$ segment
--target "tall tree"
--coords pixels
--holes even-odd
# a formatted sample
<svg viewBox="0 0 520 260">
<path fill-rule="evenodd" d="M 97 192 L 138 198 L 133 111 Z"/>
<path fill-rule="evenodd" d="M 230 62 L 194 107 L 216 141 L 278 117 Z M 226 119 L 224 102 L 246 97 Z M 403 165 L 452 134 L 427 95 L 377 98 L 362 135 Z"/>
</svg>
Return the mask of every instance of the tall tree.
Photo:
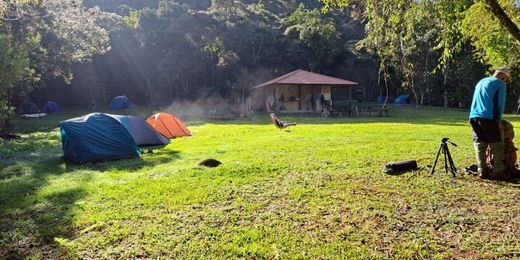
<svg viewBox="0 0 520 260">
<path fill-rule="evenodd" d="M 371 0 L 318 0 L 325 3 L 324 11 L 334 6 L 350 10 L 357 9 L 367 20 L 365 44 L 380 46 L 375 50 L 380 59 L 382 68 L 386 67 L 385 62 L 402 54 L 403 46 L 416 46 L 417 40 L 422 35 L 429 38 L 435 44 L 430 51 L 436 51 L 439 56 L 436 66 L 416 66 L 423 63 L 409 63 L 407 71 L 402 80 L 405 85 L 409 85 L 406 75 L 417 74 L 420 67 L 431 67 L 433 74 L 437 71 L 442 73 L 444 78 L 443 85 L 445 96 L 445 105 L 448 104 L 450 73 L 450 65 L 455 54 L 466 50 L 466 43 L 471 39 L 482 61 L 494 67 L 509 65 L 516 68 L 520 52 L 516 51 L 511 53 L 511 46 L 518 42 L 516 25 L 509 17 L 516 17 L 507 15 L 498 1 L 490 0 L 471 1 L 467 0 L 444 0 L 434 1 L 422 0 L 418 1 L 400 0 L 381 1 Z M 512 15 L 518 11 L 518 7 L 510 0 L 500 1 Z M 425 27 L 431 28 L 417 34 L 417 29 Z M 408 57 L 402 56 L 400 60 L 405 61 Z M 409 33 L 411 29 L 415 33 L 415 37 Z M 491 22 L 498 17 L 499 23 Z M 483 15 L 490 12 L 494 15 Z M 426 23 L 420 21 L 427 18 Z M 487 28 L 496 28 L 491 31 Z M 406 68 L 405 65 L 398 68 Z"/>
<path fill-rule="evenodd" d="M 471 39 L 476 48 L 476 58 L 490 64 L 497 66 L 504 64 L 518 66 L 520 59 L 520 38 L 516 24 L 520 23 L 520 8 L 514 0 L 501 1 L 503 5 L 503 9 L 496 3 L 487 3 L 495 1 L 484 1 L 478 2 L 470 7 L 467 11 L 462 24 L 463 33 Z M 509 20 L 506 11 L 510 16 L 513 20 Z"/>
<path fill-rule="evenodd" d="M 334 62 L 339 53 L 342 51 L 340 41 L 340 33 L 331 19 L 323 19 L 317 9 L 309 10 L 301 3 L 297 10 L 285 19 L 284 23 L 287 27 L 285 34 L 287 38 L 294 42 L 289 44 L 288 55 L 292 56 L 291 59 L 304 68 L 313 71 L 319 72 L 328 65 Z"/>
<path fill-rule="evenodd" d="M 23 99 L 35 84 L 30 84 L 26 77 L 30 75 L 33 81 L 43 80 L 42 81 L 60 77 L 67 81 L 72 78 L 71 67 L 72 63 L 89 61 L 94 53 L 104 53 L 108 45 L 108 34 L 105 30 L 96 25 L 95 21 L 99 10 L 95 9 L 85 10 L 81 5 L 81 1 L 73 0 L 54 0 L 43 3 L 39 1 L 10 1 L 8 10 L 2 8 L 3 18 L 0 30 L 0 35 L 10 35 L 8 42 L 11 53 L 19 53 L 6 58 L 11 60 L 12 64 L 22 64 L 26 65 L 23 69 L 24 73 L 16 73 L 15 81 L 5 82 L 0 100 L 9 107 L 14 105 L 15 100 Z M 2 109 L 2 118 L 9 118 L 11 109 Z M 10 51 L 0 54 L 6 56 Z M 4 125 L 4 131 L 8 131 L 7 126 Z"/>
<path fill-rule="evenodd" d="M 465 40 L 462 36 L 469 36 L 475 44 L 475 46 L 480 53 L 486 53 L 493 52 L 494 48 L 504 49 L 504 45 L 509 46 L 516 43 L 516 47 L 520 49 L 520 31 L 518 28 L 518 11 L 518 1 L 512 0 L 478 0 L 474 1 L 468 0 L 441 0 L 437 1 L 423 1 L 435 8 L 438 26 L 442 29 L 435 39 L 442 51 L 441 65 L 445 65 Z M 371 12 L 374 12 L 379 1 L 369 0 L 317 0 L 325 4 L 323 10 L 327 11 L 333 7 L 348 8 L 356 8 L 360 5 L 367 8 L 365 14 L 371 19 L 385 19 L 384 16 L 369 17 Z M 410 3 L 400 0 L 391 0 L 383 2 L 399 8 L 403 8 L 412 2 L 421 2 L 419 1 L 411 1 Z M 486 61 L 491 65 L 497 67 L 505 63 L 497 64 L 503 61 L 492 58 Z M 477 30 L 464 30 L 464 34 L 461 36 L 462 24 L 463 20 L 467 28 L 479 29 Z M 520 52 L 517 50 L 508 56 L 512 55 L 516 57 L 520 56 Z M 513 60 L 507 63 L 512 66 L 518 66 Z M 487 30 L 483 25 L 492 26 L 493 30 Z M 495 45 L 493 49 L 490 43 L 490 38 Z"/>
<path fill-rule="evenodd" d="M 29 51 L 35 47 L 33 44 L 28 44 L 22 45 L 15 42 L 12 36 L 0 34 L 0 119 L 0 134 L 9 132 L 9 121 L 10 117 L 14 112 L 14 108 L 12 102 L 16 95 L 25 94 L 31 90 L 31 82 L 37 78 L 33 78 L 34 70 L 30 69 Z"/>
</svg>

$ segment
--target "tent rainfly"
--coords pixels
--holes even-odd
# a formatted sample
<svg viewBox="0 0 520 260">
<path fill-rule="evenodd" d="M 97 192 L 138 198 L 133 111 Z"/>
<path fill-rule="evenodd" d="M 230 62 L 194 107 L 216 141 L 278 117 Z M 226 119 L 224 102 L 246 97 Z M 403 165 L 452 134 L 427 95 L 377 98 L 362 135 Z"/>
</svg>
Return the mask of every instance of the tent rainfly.
<svg viewBox="0 0 520 260">
<path fill-rule="evenodd" d="M 167 113 L 161 112 L 162 113 L 157 113 L 147 118 L 147 122 L 155 129 L 163 135 L 168 138 L 174 138 L 186 136 L 190 136 L 192 135 L 191 131 L 187 128 L 181 120 L 172 115 Z"/>
<path fill-rule="evenodd" d="M 44 113 L 54 113 L 61 112 L 61 107 L 56 102 L 50 101 L 43 106 L 43 107 L 41 111 Z"/>
<path fill-rule="evenodd" d="M 35 114 L 40 113 L 40 111 L 36 105 L 36 104 L 30 101 L 26 101 L 22 103 L 20 107 L 20 110 L 22 114 Z"/>
<path fill-rule="evenodd" d="M 131 101 L 124 95 L 122 96 L 117 96 L 111 101 L 109 106 L 111 110 L 112 109 L 122 109 L 133 108 L 133 105 Z"/>
<path fill-rule="evenodd" d="M 415 105 L 415 103 L 409 95 L 401 95 L 394 100 L 394 104 L 399 105 Z"/>
<path fill-rule="evenodd" d="M 60 127 L 64 157 L 78 164 L 128 158 L 134 158 L 139 156 L 141 149 L 162 148 L 171 141 L 152 128 L 144 119 L 138 117 L 97 113 L 93 113 L 87 115 L 62 121 L 60 123 Z"/>
</svg>

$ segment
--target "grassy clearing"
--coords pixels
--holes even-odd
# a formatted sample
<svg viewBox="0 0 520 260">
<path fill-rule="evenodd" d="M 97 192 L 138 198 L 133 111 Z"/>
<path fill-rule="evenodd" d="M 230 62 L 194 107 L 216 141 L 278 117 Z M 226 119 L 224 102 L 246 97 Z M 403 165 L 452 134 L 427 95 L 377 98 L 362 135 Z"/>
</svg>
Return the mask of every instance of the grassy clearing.
<svg viewBox="0 0 520 260">
<path fill-rule="evenodd" d="M 0 146 L 3 157 L 0 161 L 0 254 L 9 258 L 96 259 L 148 258 L 153 259 L 232 259 L 236 258 L 257 259 L 418 259 L 444 259 L 449 258 L 470 259 L 518 257 L 520 250 L 518 184 L 479 180 L 461 173 L 454 179 L 444 171 L 444 159 L 440 158 L 434 174 L 425 166 L 433 164 L 442 138 L 447 137 L 459 146 L 448 145 L 456 166 L 460 171 L 474 162 L 470 128 L 467 122 L 467 110 L 425 107 L 392 107 L 388 118 L 321 118 L 316 115 L 280 114 L 279 119 L 298 121 L 298 125 L 289 131 L 275 129 L 267 114 L 256 114 L 251 121 L 240 119 L 229 121 L 183 121 L 194 133 L 192 137 L 176 139 L 165 148 L 135 159 L 79 166 L 62 160 L 61 142 L 57 128 L 59 120 L 81 115 L 82 110 L 30 120 L 12 120 L 15 131 L 23 135 L 23 141 L 3 142 Z M 415 158 L 424 170 L 394 175 L 383 174 L 384 164 Z M 196 165 L 205 158 L 215 158 L 224 163 L 218 167 L 206 168 Z M 154 112 L 129 110 L 125 112 L 145 117 Z M 512 115 L 506 115 L 515 127 L 520 127 L 519 121 Z"/>
</svg>

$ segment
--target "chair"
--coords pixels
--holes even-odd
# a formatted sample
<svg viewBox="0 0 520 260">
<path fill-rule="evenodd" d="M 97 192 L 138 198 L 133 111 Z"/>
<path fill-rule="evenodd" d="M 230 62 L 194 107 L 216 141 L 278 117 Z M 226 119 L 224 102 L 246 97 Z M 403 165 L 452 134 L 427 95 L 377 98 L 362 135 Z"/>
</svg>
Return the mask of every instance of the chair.
<svg viewBox="0 0 520 260">
<path fill-rule="evenodd" d="M 354 116 L 354 112 L 356 116 L 359 117 L 359 111 L 357 106 L 352 105 L 351 108 L 350 112 L 350 116 L 352 117 Z"/>
<path fill-rule="evenodd" d="M 328 106 L 329 105 L 323 104 L 322 107 L 321 117 L 327 117 L 331 114 L 330 113 Z"/>
<path fill-rule="evenodd" d="M 282 129 L 287 128 L 291 126 L 296 126 L 297 122 L 292 122 L 282 121 L 278 119 L 274 113 L 271 113 L 270 115 L 273 123 L 277 128 L 281 130 Z"/>
</svg>

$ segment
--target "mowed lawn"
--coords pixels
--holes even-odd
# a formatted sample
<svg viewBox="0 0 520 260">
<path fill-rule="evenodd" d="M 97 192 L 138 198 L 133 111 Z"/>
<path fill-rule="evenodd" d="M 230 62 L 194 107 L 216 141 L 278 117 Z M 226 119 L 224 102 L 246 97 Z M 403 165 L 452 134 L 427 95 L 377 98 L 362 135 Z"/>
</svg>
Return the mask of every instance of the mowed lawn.
<svg viewBox="0 0 520 260">
<path fill-rule="evenodd" d="M 279 119 L 299 122 L 288 131 L 275 129 L 267 113 L 256 113 L 250 122 L 244 118 L 226 121 L 183 120 L 193 134 L 189 137 L 174 139 L 167 147 L 144 154 L 142 158 L 93 164 L 77 165 L 63 160 L 58 121 L 89 113 L 85 111 L 64 112 L 26 121 L 16 116 L 12 119 L 13 132 L 22 135 L 22 139 L 0 143 L 0 255 L 7 259 L 342 259 L 476 259 L 520 257 L 520 220 L 519 185 L 511 182 L 483 181 L 462 171 L 475 162 L 467 110 L 435 107 L 402 107 L 390 105 L 389 117 L 322 118 L 317 114 L 278 114 Z M 458 171 L 456 179 L 446 172 L 442 152 L 433 174 L 432 169 L 441 141 L 445 137 L 458 146 L 447 144 Z M 413 159 L 418 162 L 418 169 L 391 175 L 383 173 L 385 164 Z M 199 161 L 212 157 L 223 163 L 214 169 L 198 166 Z M 138 108 L 125 111 L 109 111 L 146 117 L 155 112 Z M 519 118 L 507 113 L 506 117 L 519 129 Z"/>
</svg>

